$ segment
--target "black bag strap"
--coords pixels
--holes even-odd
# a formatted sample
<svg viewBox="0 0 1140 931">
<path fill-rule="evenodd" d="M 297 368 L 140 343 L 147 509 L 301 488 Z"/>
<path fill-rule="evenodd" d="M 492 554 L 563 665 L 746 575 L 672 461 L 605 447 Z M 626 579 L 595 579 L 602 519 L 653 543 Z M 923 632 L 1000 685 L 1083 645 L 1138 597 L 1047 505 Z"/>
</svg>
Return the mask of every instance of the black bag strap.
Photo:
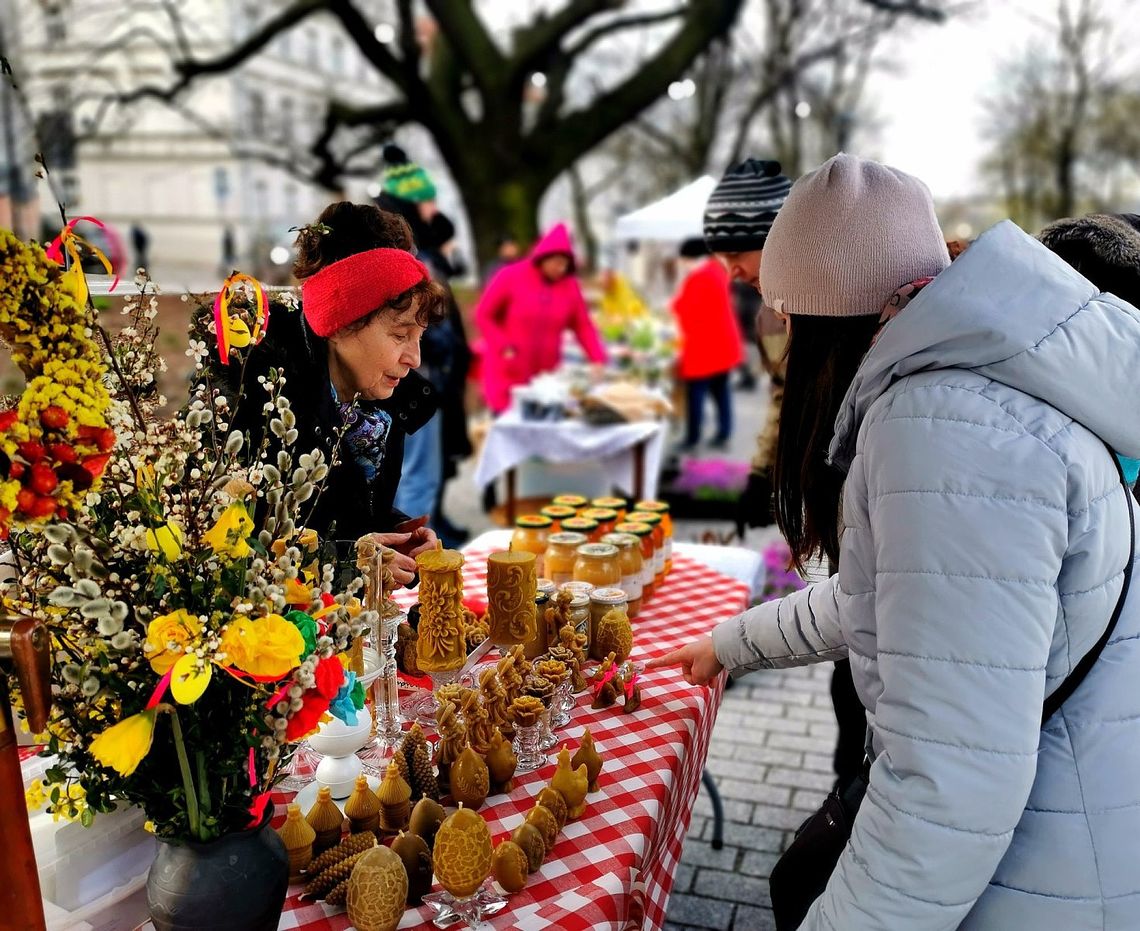
<svg viewBox="0 0 1140 931">
<path fill-rule="evenodd" d="M 1135 516 L 1131 489 L 1128 485 L 1121 464 L 1111 449 L 1109 451 L 1120 475 L 1121 484 L 1125 492 L 1125 503 L 1128 509 L 1130 533 L 1130 547 L 1128 560 L 1124 569 L 1124 578 L 1120 596 L 1106 628 L 1099 639 L 1078 663 L 1057 689 L 1044 700 L 1042 718 L 1043 726 L 1052 716 L 1077 689 L 1099 657 L 1103 649 L 1111 637 L 1124 606 L 1129 590 L 1135 556 Z"/>
</svg>

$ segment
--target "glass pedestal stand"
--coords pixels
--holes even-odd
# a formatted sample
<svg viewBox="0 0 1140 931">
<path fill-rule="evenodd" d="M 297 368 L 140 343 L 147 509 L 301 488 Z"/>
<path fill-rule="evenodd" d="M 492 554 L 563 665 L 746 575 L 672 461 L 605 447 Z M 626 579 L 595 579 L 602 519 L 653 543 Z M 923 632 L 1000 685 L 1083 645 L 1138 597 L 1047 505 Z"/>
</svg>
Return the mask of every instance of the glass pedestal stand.
<svg viewBox="0 0 1140 931">
<path fill-rule="evenodd" d="M 516 725 L 512 748 L 517 758 L 516 774 L 528 773 L 540 768 L 547 762 L 547 758 L 540 745 L 540 722 L 527 726 Z"/>
<path fill-rule="evenodd" d="M 436 727 L 437 717 L 440 706 L 437 696 L 438 690 L 443 686 L 457 682 L 459 678 L 461 670 L 456 669 L 430 673 L 432 684 L 431 691 L 414 700 L 409 706 L 406 718 L 426 726 Z"/>
<path fill-rule="evenodd" d="M 551 720 L 551 730 L 557 730 L 565 727 L 571 722 L 571 712 L 575 704 L 572 689 L 572 682 L 569 674 L 557 685 L 550 710 Z"/>
<path fill-rule="evenodd" d="M 539 736 L 539 746 L 542 751 L 546 751 L 551 749 L 557 745 L 558 740 L 553 731 L 552 722 L 555 700 L 552 699 L 550 708 L 546 708 L 543 712 L 539 722 L 540 733 Z"/>
<path fill-rule="evenodd" d="M 296 747 L 289 764 L 288 774 L 276 784 L 275 788 L 281 791 L 295 793 L 299 792 L 311 783 L 315 777 L 315 769 L 321 757 L 310 746 L 308 740 L 304 739 Z"/>
<path fill-rule="evenodd" d="M 507 899 L 493 889 L 489 882 L 485 882 L 475 894 L 461 898 L 457 897 L 446 891 L 434 893 L 424 896 L 423 902 L 431 907 L 435 914 L 433 924 L 439 928 L 446 928 L 463 921 L 466 927 L 474 929 L 488 929 L 492 927 L 482 919 L 501 911 L 507 904 Z"/>
<path fill-rule="evenodd" d="M 371 703 L 372 728 L 369 742 L 360 754 L 366 769 L 380 776 L 403 738 L 399 699 L 399 688 L 395 655 L 396 632 L 404 615 L 398 615 L 381 622 L 382 631 L 381 642 L 383 649 L 381 655 L 382 673 L 372 680 L 369 687 Z"/>
</svg>

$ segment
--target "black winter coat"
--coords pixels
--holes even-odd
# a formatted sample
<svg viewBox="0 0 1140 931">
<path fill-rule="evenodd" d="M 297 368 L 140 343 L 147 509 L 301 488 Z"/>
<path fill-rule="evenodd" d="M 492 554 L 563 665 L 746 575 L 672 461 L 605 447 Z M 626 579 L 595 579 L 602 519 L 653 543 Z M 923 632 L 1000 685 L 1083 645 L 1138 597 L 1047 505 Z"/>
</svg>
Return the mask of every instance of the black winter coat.
<svg viewBox="0 0 1140 931">
<path fill-rule="evenodd" d="M 257 379 L 274 367 L 284 373 L 287 380 L 284 391 L 291 403 L 299 436 L 293 448 L 294 456 L 320 448 L 329 463 L 343 422 L 330 385 L 327 357 L 327 341 L 313 334 L 300 311 L 273 303 L 266 338 L 249 352 L 244 377 L 246 400 L 235 410 L 231 428 L 243 431 L 255 449 L 266 433 L 267 419 L 261 410 L 267 396 Z M 392 507 L 401 474 L 405 436 L 415 432 L 430 420 L 437 408 L 436 392 L 427 381 L 412 371 L 398 386 L 392 397 L 379 405 L 393 417 L 381 467 L 371 483 L 355 461 L 343 461 L 331 469 L 308 525 L 324 539 L 353 540 L 371 532 L 389 532 L 408 517 Z M 234 404 L 243 369 L 237 361 L 222 367 L 215 353 L 208 372 L 214 387 L 220 388 Z M 212 346 L 215 338 L 207 333 L 199 336 Z M 278 441 L 270 433 L 270 451 L 276 450 Z"/>
</svg>

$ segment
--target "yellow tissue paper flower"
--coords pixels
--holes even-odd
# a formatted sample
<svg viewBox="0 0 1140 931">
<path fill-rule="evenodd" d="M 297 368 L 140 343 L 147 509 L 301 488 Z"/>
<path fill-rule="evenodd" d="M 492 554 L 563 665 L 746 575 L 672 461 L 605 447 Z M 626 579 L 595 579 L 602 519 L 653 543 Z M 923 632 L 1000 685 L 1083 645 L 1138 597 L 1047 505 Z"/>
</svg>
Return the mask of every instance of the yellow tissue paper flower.
<svg viewBox="0 0 1140 931">
<path fill-rule="evenodd" d="M 154 734 L 156 710 L 147 710 L 129 717 L 102 732 L 94 738 L 89 748 L 92 755 L 100 764 L 117 772 L 123 776 L 130 776 L 150 750 Z"/>
<path fill-rule="evenodd" d="M 227 625 L 222 638 L 222 649 L 226 654 L 229 663 L 252 675 L 268 678 L 281 678 L 297 666 L 305 649 L 304 638 L 296 626 L 279 615 L 271 614 L 257 619 L 237 618 Z"/>
<path fill-rule="evenodd" d="M 291 606 L 299 606 L 306 608 L 310 605 L 313 599 L 313 594 L 311 588 L 297 579 L 288 579 L 285 584 L 285 595 L 286 603 Z"/>
<path fill-rule="evenodd" d="M 254 523 L 243 504 L 236 502 L 229 505 L 215 524 L 201 538 L 215 553 L 237 559 L 242 559 L 248 556 L 251 551 L 247 538 L 254 528 Z"/>
<path fill-rule="evenodd" d="M 145 540 L 148 550 L 156 554 L 160 553 L 168 561 L 174 561 L 182 552 L 183 533 L 176 524 L 167 523 L 159 527 L 146 530 Z"/>
<path fill-rule="evenodd" d="M 146 643 L 152 648 L 149 658 L 152 669 L 160 675 L 164 675 L 185 654 L 184 647 L 195 639 L 201 631 L 201 624 L 198 618 L 182 609 L 153 619 L 148 626 Z"/>
</svg>

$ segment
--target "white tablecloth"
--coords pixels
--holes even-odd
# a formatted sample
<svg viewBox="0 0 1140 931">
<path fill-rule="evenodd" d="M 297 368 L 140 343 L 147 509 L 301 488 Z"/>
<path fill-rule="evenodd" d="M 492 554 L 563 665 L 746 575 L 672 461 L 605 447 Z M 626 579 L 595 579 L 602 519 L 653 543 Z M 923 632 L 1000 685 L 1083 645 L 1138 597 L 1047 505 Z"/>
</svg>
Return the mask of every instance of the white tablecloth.
<svg viewBox="0 0 1140 931">
<path fill-rule="evenodd" d="M 643 496 L 650 499 L 656 496 L 666 434 L 666 423 L 650 421 L 604 426 L 594 426 L 575 420 L 548 422 L 523 420 L 514 409 L 495 419 L 490 427 L 475 474 L 475 483 L 482 488 L 509 470 L 534 457 L 554 463 L 590 462 L 600 464 L 614 483 L 632 492 L 636 485 L 634 447 L 646 440 Z"/>
</svg>

